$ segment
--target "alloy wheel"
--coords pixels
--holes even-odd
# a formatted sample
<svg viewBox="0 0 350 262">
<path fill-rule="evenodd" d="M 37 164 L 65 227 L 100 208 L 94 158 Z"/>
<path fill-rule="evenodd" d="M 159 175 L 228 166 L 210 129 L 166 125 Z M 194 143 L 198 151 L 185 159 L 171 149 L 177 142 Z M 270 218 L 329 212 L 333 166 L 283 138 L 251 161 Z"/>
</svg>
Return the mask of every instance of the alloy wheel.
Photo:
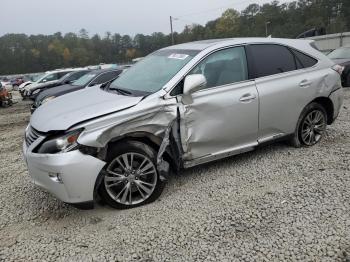
<svg viewBox="0 0 350 262">
<path fill-rule="evenodd" d="M 147 156 L 137 153 L 129 152 L 118 156 L 108 165 L 104 179 L 104 184 L 107 192 L 112 199 L 117 202 L 124 205 L 136 205 L 148 199 L 152 194 L 156 186 L 158 177 L 156 168 L 152 161 Z"/>
<path fill-rule="evenodd" d="M 307 114 L 302 123 L 301 130 L 301 137 L 302 141 L 305 145 L 310 146 L 314 145 L 320 141 L 325 131 L 326 127 L 326 119 L 324 113 L 319 110 L 313 110 Z"/>
</svg>

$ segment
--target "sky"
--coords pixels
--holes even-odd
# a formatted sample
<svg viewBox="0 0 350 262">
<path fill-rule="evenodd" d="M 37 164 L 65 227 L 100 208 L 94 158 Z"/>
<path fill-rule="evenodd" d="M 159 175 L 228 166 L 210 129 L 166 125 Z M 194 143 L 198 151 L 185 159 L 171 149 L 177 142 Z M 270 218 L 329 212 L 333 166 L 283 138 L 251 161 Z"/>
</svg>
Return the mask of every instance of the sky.
<svg viewBox="0 0 350 262">
<path fill-rule="evenodd" d="M 96 33 L 103 35 L 108 31 L 114 33 L 127 34 L 133 36 L 138 33 L 149 34 L 156 32 L 170 33 L 169 15 L 179 19 L 173 22 L 174 31 L 181 32 L 186 24 L 190 24 L 195 23 L 204 25 L 208 21 L 219 17 L 224 10 L 231 8 L 241 11 L 250 4 L 255 3 L 261 4 L 270 2 L 273 0 L 177 0 L 65 0 L 0 0 L 1 14 L 0 36 L 9 33 L 44 34 L 51 34 L 57 32 L 65 33 L 70 32 L 78 33 L 80 29 L 85 28 L 91 36 Z M 280 0 L 280 2 L 288 2 L 291 0 Z"/>
</svg>

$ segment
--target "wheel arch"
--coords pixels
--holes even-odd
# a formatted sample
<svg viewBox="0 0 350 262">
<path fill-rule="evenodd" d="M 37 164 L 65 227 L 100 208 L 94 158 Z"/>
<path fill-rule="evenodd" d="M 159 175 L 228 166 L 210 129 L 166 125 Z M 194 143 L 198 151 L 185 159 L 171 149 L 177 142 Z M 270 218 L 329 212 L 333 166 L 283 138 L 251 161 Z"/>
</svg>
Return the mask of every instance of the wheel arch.
<svg viewBox="0 0 350 262">
<path fill-rule="evenodd" d="M 142 131 L 137 131 L 135 132 L 131 132 L 119 137 L 113 138 L 106 144 L 106 153 L 105 151 L 106 157 L 109 152 L 109 148 L 116 146 L 121 143 L 128 141 L 136 141 L 141 142 L 149 146 L 155 150 L 158 153 L 163 140 L 163 137 L 158 136 L 148 132 Z M 169 163 L 171 168 L 175 167 L 174 159 L 170 152 L 167 149 L 164 153 L 164 159 Z"/>
<path fill-rule="evenodd" d="M 123 142 L 128 141 L 136 141 L 144 143 L 150 146 L 155 150 L 158 152 L 158 150 L 162 141 L 162 138 L 153 134 L 148 132 L 138 131 L 136 132 L 128 133 L 122 136 L 113 138 L 107 143 L 107 154 L 108 152 L 108 148 L 109 148 Z"/>
<path fill-rule="evenodd" d="M 327 97 L 318 97 L 312 101 L 310 102 L 313 103 L 317 103 L 321 105 L 325 110 L 327 114 L 327 124 L 329 125 L 333 123 L 334 119 L 334 107 L 333 103 L 331 99 Z"/>
</svg>

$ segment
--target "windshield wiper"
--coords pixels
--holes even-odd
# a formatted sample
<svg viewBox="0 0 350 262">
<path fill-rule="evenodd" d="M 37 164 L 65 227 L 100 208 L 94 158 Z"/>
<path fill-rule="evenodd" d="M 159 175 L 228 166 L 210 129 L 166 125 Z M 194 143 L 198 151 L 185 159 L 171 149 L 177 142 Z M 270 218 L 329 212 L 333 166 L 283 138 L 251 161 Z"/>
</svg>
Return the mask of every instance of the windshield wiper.
<svg viewBox="0 0 350 262">
<path fill-rule="evenodd" d="M 128 91 L 124 89 L 118 88 L 110 88 L 111 90 L 115 90 L 119 93 L 123 95 L 132 95 L 132 92 Z"/>
</svg>

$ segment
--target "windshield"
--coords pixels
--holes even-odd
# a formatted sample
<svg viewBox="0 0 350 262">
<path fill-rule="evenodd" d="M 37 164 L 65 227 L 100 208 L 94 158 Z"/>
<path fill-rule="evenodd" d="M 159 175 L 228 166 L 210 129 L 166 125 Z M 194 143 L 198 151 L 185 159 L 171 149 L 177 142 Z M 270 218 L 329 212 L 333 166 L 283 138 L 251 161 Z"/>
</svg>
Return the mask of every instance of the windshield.
<svg viewBox="0 0 350 262">
<path fill-rule="evenodd" d="M 39 75 L 35 75 L 31 77 L 32 81 L 35 82 L 36 82 L 45 76 L 47 74 L 37 74 Z"/>
<path fill-rule="evenodd" d="M 45 74 L 40 78 L 35 82 L 41 83 L 48 82 L 55 80 L 57 80 L 57 74 L 55 73 L 46 73 L 48 74 Z"/>
<path fill-rule="evenodd" d="M 73 85 L 78 86 L 84 86 L 88 84 L 97 74 L 91 73 L 87 73 L 89 74 L 86 74 L 79 78 L 78 80 L 74 81 Z"/>
<path fill-rule="evenodd" d="M 199 51 L 195 50 L 164 49 L 166 50 L 160 50 L 148 56 L 133 66 L 110 84 L 110 89 L 118 89 L 127 90 L 132 93 L 153 93 L 158 91 L 180 71 Z"/>
<path fill-rule="evenodd" d="M 331 59 L 350 59 L 350 48 L 339 48 L 328 54 L 328 57 Z"/>
<path fill-rule="evenodd" d="M 58 80 L 62 81 L 69 78 L 71 76 L 77 72 L 75 71 L 68 73 L 64 75 L 60 78 Z"/>
</svg>

